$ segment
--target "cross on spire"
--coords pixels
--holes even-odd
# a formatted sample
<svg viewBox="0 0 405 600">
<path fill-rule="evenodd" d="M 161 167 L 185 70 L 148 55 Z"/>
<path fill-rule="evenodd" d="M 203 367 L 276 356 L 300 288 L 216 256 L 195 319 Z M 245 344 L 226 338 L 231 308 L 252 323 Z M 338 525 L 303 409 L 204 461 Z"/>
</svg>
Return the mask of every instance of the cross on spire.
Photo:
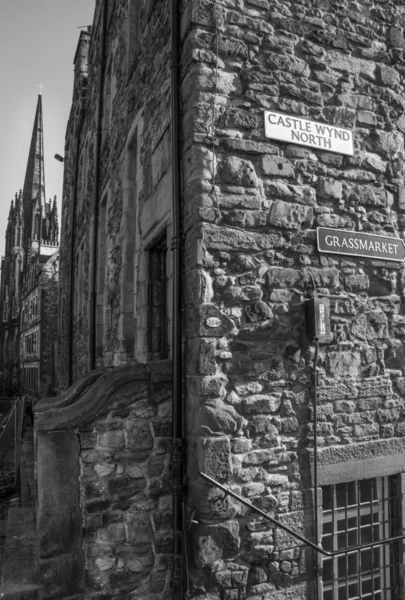
<svg viewBox="0 0 405 600">
<path fill-rule="evenodd" d="M 42 95 L 42 90 L 46 87 L 41 83 L 37 86 L 39 89 L 39 94 Z"/>
</svg>

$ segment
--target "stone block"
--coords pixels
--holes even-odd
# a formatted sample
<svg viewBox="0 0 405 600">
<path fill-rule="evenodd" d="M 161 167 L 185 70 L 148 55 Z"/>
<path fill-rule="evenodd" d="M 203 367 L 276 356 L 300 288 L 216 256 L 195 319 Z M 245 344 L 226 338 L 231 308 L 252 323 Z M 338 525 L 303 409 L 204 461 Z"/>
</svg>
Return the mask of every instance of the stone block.
<svg viewBox="0 0 405 600">
<path fill-rule="evenodd" d="M 279 410 L 281 403 L 281 394 L 270 395 L 268 394 L 255 394 L 247 397 L 243 400 L 244 413 L 248 414 L 261 413 L 273 413 Z"/>
<path fill-rule="evenodd" d="M 152 535 L 152 531 L 149 513 L 145 511 L 128 512 L 126 516 L 127 538 L 128 543 L 138 546 L 150 544 Z"/>
<path fill-rule="evenodd" d="M 294 168 L 292 162 L 283 158 L 279 157 L 266 155 L 261 160 L 260 164 L 262 173 L 266 176 L 270 176 L 283 177 L 290 178 L 295 176 Z"/>
<path fill-rule="evenodd" d="M 197 446 L 199 470 L 203 472 L 217 480 L 221 483 L 227 482 L 230 480 L 232 472 L 231 453 L 231 447 L 229 437 L 212 438 L 198 438 L 198 448 Z"/>
<path fill-rule="evenodd" d="M 232 440 L 232 452 L 236 454 L 248 452 L 252 447 L 252 441 L 250 438 L 246 438 L 240 437 L 241 438 L 236 438 Z"/>
<path fill-rule="evenodd" d="M 363 152 L 363 159 L 362 166 L 366 168 L 370 168 L 374 171 L 381 173 L 385 173 L 387 165 L 387 161 L 383 161 L 378 154 Z"/>
<path fill-rule="evenodd" d="M 336 269 L 327 267 L 320 269 L 313 267 L 307 267 L 304 272 L 304 280 L 306 285 L 312 285 L 314 281 L 316 288 L 323 287 L 334 288 L 338 287 L 340 283 L 339 278 L 340 272 Z"/>
<path fill-rule="evenodd" d="M 309 206 L 316 206 L 316 192 L 314 188 L 308 185 L 297 185 L 275 180 L 264 182 L 267 197 L 273 200 L 281 199 L 295 202 Z"/>
<path fill-rule="evenodd" d="M 111 504 L 110 500 L 108 499 L 102 499 L 98 500 L 93 500 L 85 504 L 86 513 L 90 515 L 101 512 L 105 512 L 106 511 L 110 508 Z"/>
<path fill-rule="evenodd" d="M 345 277 L 344 280 L 346 289 L 351 292 L 366 291 L 369 287 L 369 279 L 367 275 L 363 274 L 357 274 L 355 275 L 350 275 Z"/>
<path fill-rule="evenodd" d="M 270 267 L 266 274 L 266 282 L 269 287 L 280 288 L 290 288 L 295 286 L 299 287 L 302 279 L 302 275 L 301 271 L 289 268 L 274 267 Z"/>
<path fill-rule="evenodd" d="M 341 200 L 343 191 L 343 185 L 342 181 L 331 178 L 323 178 L 325 177 L 319 179 L 317 192 L 319 197 L 323 199 L 330 200 Z"/>
<path fill-rule="evenodd" d="M 377 125 L 378 121 L 377 117 L 373 112 L 369 111 L 360 110 L 357 114 L 357 121 L 360 125 L 367 126 L 373 126 Z"/>
<path fill-rule="evenodd" d="M 151 569 L 155 565 L 155 560 L 151 545 L 146 545 L 142 546 L 138 544 L 136 545 L 131 545 L 127 545 L 117 546 L 115 553 L 118 558 L 123 560 L 126 567 L 129 571 L 135 573 L 144 572 Z"/>
<path fill-rule="evenodd" d="M 245 305 L 244 311 L 247 321 L 254 323 L 263 321 L 269 319 L 273 317 L 273 313 L 271 309 L 265 302 L 259 300 L 253 303 Z M 260 294 L 263 294 L 262 290 Z"/>
<path fill-rule="evenodd" d="M 390 28 L 389 33 L 389 39 L 392 46 L 392 47 L 403 48 L 405 47 L 405 43 L 404 32 L 403 28 L 395 26 Z"/>
<path fill-rule="evenodd" d="M 298 431 L 299 425 L 298 420 L 294 417 L 284 417 L 279 420 L 280 424 L 280 431 L 283 433 L 292 433 Z"/>
<path fill-rule="evenodd" d="M 207 434 L 209 435 L 213 433 L 222 433 L 226 434 L 235 433 L 240 429 L 243 423 L 243 419 L 232 406 L 229 406 L 218 400 L 214 403 L 213 401 L 210 405 L 206 405 L 201 408 L 200 415 L 200 421 L 201 433 Z"/>
<path fill-rule="evenodd" d="M 196 378 L 196 390 L 199 395 L 206 396 L 224 397 L 226 393 L 225 387 L 227 382 L 226 378 L 222 375 L 216 375 L 214 376 L 208 376 L 200 377 Z"/>
<path fill-rule="evenodd" d="M 387 158 L 391 158 L 391 159 L 395 156 L 399 156 L 403 158 L 404 152 L 404 136 L 402 132 L 395 131 L 389 132 L 382 131 L 378 130 L 373 130 L 373 142 L 375 151 L 384 154 Z"/>
<path fill-rule="evenodd" d="M 254 285 L 245 285 L 243 286 L 231 286 L 225 289 L 223 293 L 223 296 L 228 304 L 239 304 L 242 302 L 252 302 L 261 300 L 263 293 L 260 286 Z"/>
<path fill-rule="evenodd" d="M 95 562 L 97 567 L 101 572 L 110 570 L 115 567 L 116 563 L 116 558 L 109 556 L 101 556 L 97 558 L 96 558 Z"/>
<path fill-rule="evenodd" d="M 204 568 L 212 564 L 219 559 L 224 559 L 236 556 L 240 549 L 239 524 L 235 521 L 227 521 L 213 525 L 199 525 L 196 530 L 194 553 L 197 566 Z"/>
<path fill-rule="evenodd" d="M 106 487 L 109 494 L 112 500 L 117 501 L 122 501 L 127 499 L 141 491 L 146 487 L 146 482 L 144 478 L 140 479 L 133 479 L 123 476 L 121 477 L 114 477 L 106 481 Z"/>
<path fill-rule="evenodd" d="M 111 431 L 106 431 L 102 433 L 98 433 L 97 437 L 97 441 L 98 445 L 102 447 L 117 448 L 122 449 L 125 445 L 125 441 L 124 432 L 121 430 L 109 430 Z"/>
<path fill-rule="evenodd" d="M 128 419 L 126 422 L 127 442 L 126 447 L 130 450 L 146 451 L 151 449 L 153 446 L 153 439 L 150 428 L 148 419 Z"/>
<path fill-rule="evenodd" d="M 217 368 L 217 363 L 215 357 L 216 343 L 216 339 L 202 339 L 200 343 L 200 348 L 198 358 L 198 370 L 201 375 L 215 375 Z"/>
<path fill-rule="evenodd" d="M 335 377 L 355 377 L 359 375 L 361 364 L 361 358 L 359 353 L 347 351 L 341 352 L 330 352 L 328 355 L 328 364 L 330 373 Z"/>
<path fill-rule="evenodd" d="M 110 588 L 111 594 L 115 595 L 120 594 L 134 592 L 138 589 L 142 581 L 147 575 L 149 571 L 145 571 L 140 573 L 133 573 L 128 570 L 124 569 L 122 570 L 117 570 L 113 572 L 108 574 L 107 579 Z"/>
<path fill-rule="evenodd" d="M 213 304 L 204 304 L 195 309 L 191 314 L 192 316 L 191 322 L 189 322 L 189 330 L 190 334 L 210 338 L 216 338 L 225 336 L 233 330 L 235 326 L 231 318 L 221 311 Z"/>
<path fill-rule="evenodd" d="M 110 543 L 121 543 L 125 541 L 126 537 L 126 532 L 124 523 L 120 521 L 111 523 L 105 528 L 100 528 L 98 534 L 98 538 L 101 542 Z"/>
<path fill-rule="evenodd" d="M 328 213 L 324 213 L 317 216 L 316 221 L 317 226 L 335 228 L 353 228 L 353 221 L 349 217 Z"/>
<path fill-rule="evenodd" d="M 224 182 L 234 185 L 240 185 L 246 187 L 256 187 L 258 182 L 256 173 L 252 162 L 235 156 L 227 156 L 223 162 L 222 162 L 220 171 Z"/>
<path fill-rule="evenodd" d="M 272 205 L 269 214 L 269 224 L 271 225 L 288 229 L 296 229 L 302 227 L 311 227 L 313 220 L 313 211 L 312 207 L 306 207 L 302 205 L 293 203 L 287 203 L 277 199 Z"/>
<path fill-rule="evenodd" d="M 305 515 L 304 511 L 297 511 L 288 513 L 280 514 L 278 518 L 281 523 L 287 526 L 295 532 L 305 537 Z M 302 544 L 298 540 L 287 532 L 279 528 L 276 528 L 274 534 L 276 545 L 282 550 L 292 549 Z"/>
<path fill-rule="evenodd" d="M 243 460 L 242 464 L 245 466 L 254 465 L 252 466 L 259 465 L 277 464 L 277 460 L 275 456 L 274 450 L 268 449 L 264 450 L 253 450 L 247 453 L 243 456 Z"/>
<path fill-rule="evenodd" d="M 230 150 L 234 150 L 254 154 L 279 154 L 279 150 L 277 146 L 274 146 L 268 143 L 259 142 L 252 140 L 236 138 L 226 138 L 223 143 L 226 148 Z"/>
<path fill-rule="evenodd" d="M 37 522 L 39 553 L 40 559 L 71 553 L 78 552 L 81 546 L 82 524 L 81 526 L 82 516 L 80 506 L 79 483 L 79 454 L 80 450 L 78 436 L 73 432 L 59 432 L 37 432 L 38 507 Z"/>
<path fill-rule="evenodd" d="M 56 598 L 65 598 L 85 591 L 84 574 L 84 554 L 80 551 L 76 553 L 67 553 L 62 555 L 39 560 L 39 575 L 42 586 L 42 598 L 45 600 L 52 600 Z"/>
<path fill-rule="evenodd" d="M 405 186 L 401 184 L 398 184 L 398 205 L 400 210 L 404 212 L 405 212 Z"/>
<path fill-rule="evenodd" d="M 196 304 L 207 303 L 211 302 L 213 296 L 212 281 L 208 273 L 201 269 L 195 269 L 187 273 L 186 280 L 186 302 L 194 305 Z"/>
</svg>

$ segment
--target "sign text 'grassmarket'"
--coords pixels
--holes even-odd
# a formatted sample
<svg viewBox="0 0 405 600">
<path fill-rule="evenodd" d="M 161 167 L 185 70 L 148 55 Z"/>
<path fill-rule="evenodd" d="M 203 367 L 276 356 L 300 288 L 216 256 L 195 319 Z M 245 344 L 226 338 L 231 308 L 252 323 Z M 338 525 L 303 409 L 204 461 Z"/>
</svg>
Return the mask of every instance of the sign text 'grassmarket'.
<svg viewBox="0 0 405 600">
<path fill-rule="evenodd" d="M 353 134 L 351 130 L 346 129 L 280 113 L 266 110 L 264 113 L 265 123 L 265 134 L 267 138 L 320 149 L 347 155 L 353 155 Z"/>
<path fill-rule="evenodd" d="M 319 251 L 327 253 L 340 254 L 370 258 L 382 260 L 399 261 L 403 261 L 405 257 L 405 246 L 402 239 L 386 236 L 343 230 L 317 227 L 317 242 Z"/>
</svg>

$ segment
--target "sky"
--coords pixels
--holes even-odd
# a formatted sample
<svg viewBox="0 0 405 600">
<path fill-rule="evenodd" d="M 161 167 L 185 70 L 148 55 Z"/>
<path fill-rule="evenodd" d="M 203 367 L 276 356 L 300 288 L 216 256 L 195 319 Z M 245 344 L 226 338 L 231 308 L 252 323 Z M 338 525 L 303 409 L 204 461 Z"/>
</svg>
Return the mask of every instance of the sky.
<svg viewBox="0 0 405 600">
<path fill-rule="evenodd" d="M 14 0 L 10 2 L 0 0 L 0 90 L 0 254 L 4 255 L 4 239 L 11 200 L 23 185 L 39 90 L 39 83 L 43 85 L 42 98 L 44 125 L 45 181 L 47 199 L 57 196 L 60 216 L 63 175 L 63 164 L 54 159 L 55 154 L 64 155 L 64 138 L 71 105 L 73 87 L 73 61 L 81 27 L 92 24 L 95 0 Z"/>
</svg>

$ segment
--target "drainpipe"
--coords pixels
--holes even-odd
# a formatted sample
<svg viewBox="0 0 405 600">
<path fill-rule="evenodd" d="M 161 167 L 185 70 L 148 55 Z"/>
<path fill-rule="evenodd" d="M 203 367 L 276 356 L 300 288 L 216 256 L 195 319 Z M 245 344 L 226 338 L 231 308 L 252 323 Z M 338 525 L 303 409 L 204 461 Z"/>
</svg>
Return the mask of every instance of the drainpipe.
<svg viewBox="0 0 405 600">
<path fill-rule="evenodd" d="M 102 0 L 101 30 L 100 49 L 100 69 L 98 95 L 95 150 L 94 190 L 93 209 L 93 222 L 90 234 L 90 244 L 92 244 L 92 248 L 90 268 L 91 280 L 90 287 L 89 352 L 89 364 L 90 370 L 96 369 L 96 307 L 97 263 L 98 233 L 99 207 L 100 173 L 100 161 L 102 138 L 102 127 L 104 100 L 104 85 L 106 56 L 105 56 L 107 21 L 107 4 L 106 0 Z"/>
<path fill-rule="evenodd" d="M 82 126 L 83 126 L 84 114 L 82 106 L 79 111 L 79 121 L 76 133 L 76 152 L 74 178 L 73 203 L 72 210 L 71 236 L 70 255 L 70 290 L 69 295 L 70 299 L 69 306 L 69 366 L 68 381 L 69 387 L 73 384 L 73 351 L 74 329 L 74 265 L 76 221 L 77 202 L 78 190 L 78 180 L 79 164 L 80 146 Z"/>
<path fill-rule="evenodd" d="M 314 498 L 314 538 L 315 545 L 319 545 L 319 524 L 318 483 L 318 435 L 317 431 L 318 423 L 318 412 L 317 408 L 318 398 L 318 378 L 317 367 L 319 356 L 319 339 L 316 337 L 315 342 L 316 345 L 314 363 L 313 382 L 313 416 L 314 438 L 313 478 Z M 319 578 L 320 574 L 319 569 L 319 556 L 314 552 L 315 588 L 316 599 L 319 597 Z"/>
<path fill-rule="evenodd" d="M 172 405 L 173 471 L 172 475 L 173 495 L 173 571 L 174 597 L 180 600 L 184 597 L 184 522 L 184 452 L 185 424 L 183 403 L 182 340 L 182 234 L 181 211 L 181 170 L 180 137 L 181 128 L 180 115 L 180 9 L 179 0 L 172 0 L 171 23 L 172 34 L 171 41 L 172 60 L 171 65 L 172 129 L 172 226 L 173 288 L 172 343 Z"/>
</svg>

